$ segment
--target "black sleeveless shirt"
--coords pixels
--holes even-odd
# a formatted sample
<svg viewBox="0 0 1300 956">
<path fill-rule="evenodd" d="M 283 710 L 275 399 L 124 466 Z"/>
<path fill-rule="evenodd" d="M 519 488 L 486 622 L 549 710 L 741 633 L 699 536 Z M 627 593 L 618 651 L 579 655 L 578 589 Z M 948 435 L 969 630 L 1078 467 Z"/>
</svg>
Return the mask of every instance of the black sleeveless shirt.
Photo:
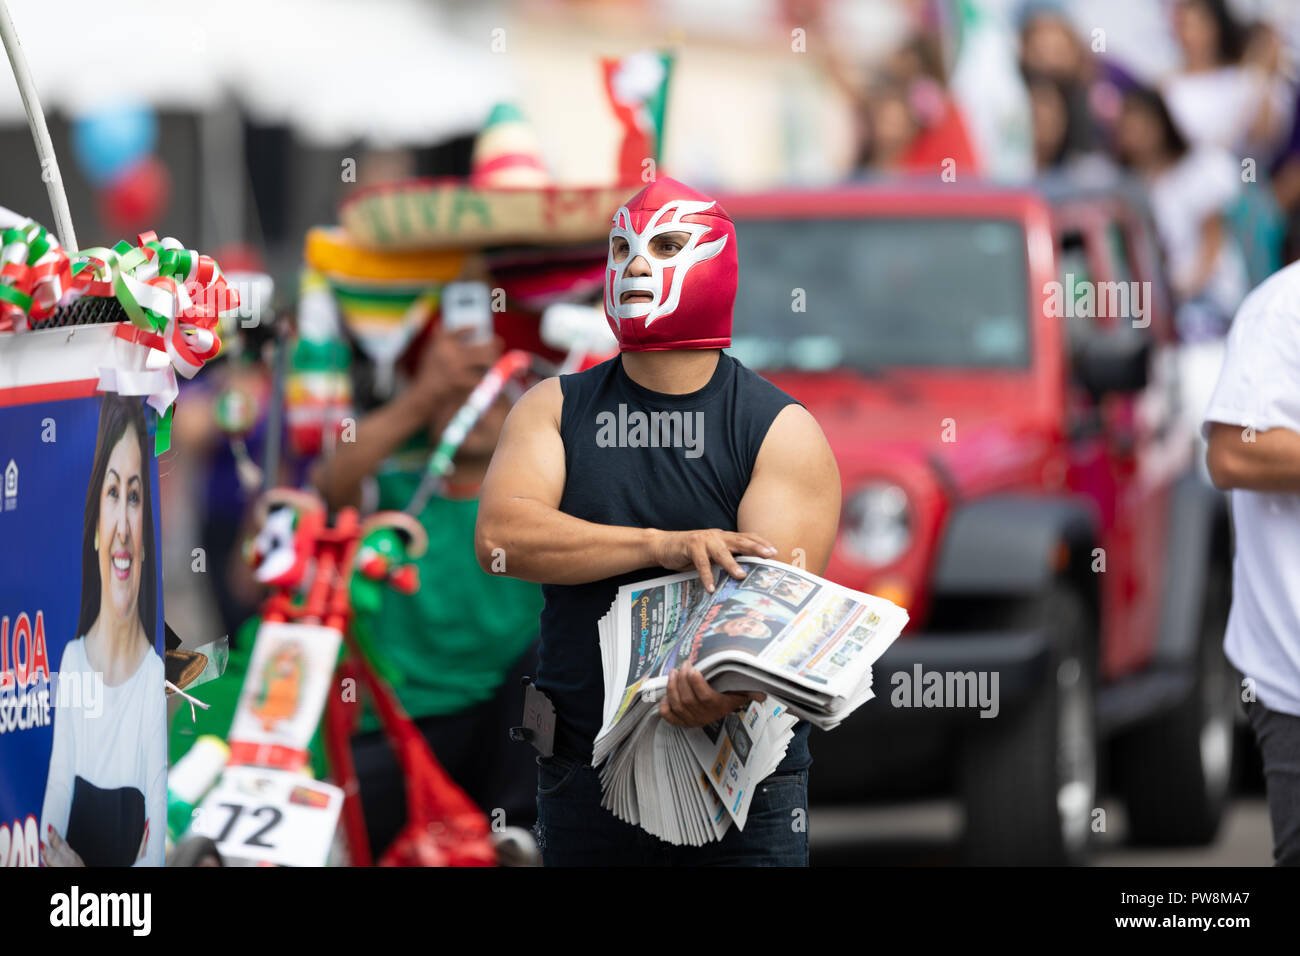
<svg viewBox="0 0 1300 956">
<path fill-rule="evenodd" d="M 695 392 L 677 395 L 657 393 L 629 379 L 618 356 L 583 372 L 560 377 L 563 400 L 560 430 L 565 450 L 566 482 L 559 510 L 592 523 L 674 531 L 713 528 L 737 531 L 737 514 L 763 440 L 780 410 L 797 401 L 723 351 L 709 383 Z M 600 729 L 604 691 L 597 622 L 607 613 L 620 585 L 672 573 L 661 567 L 649 567 L 582 585 L 543 585 L 545 604 L 541 617 L 538 686 L 549 695 L 557 710 L 555 749 L 589 762 L 594 738 Z M 811 763 L 807 745 L 808 725 L 800 721 L 779 771 L 801 770 Z"/>
</svg>

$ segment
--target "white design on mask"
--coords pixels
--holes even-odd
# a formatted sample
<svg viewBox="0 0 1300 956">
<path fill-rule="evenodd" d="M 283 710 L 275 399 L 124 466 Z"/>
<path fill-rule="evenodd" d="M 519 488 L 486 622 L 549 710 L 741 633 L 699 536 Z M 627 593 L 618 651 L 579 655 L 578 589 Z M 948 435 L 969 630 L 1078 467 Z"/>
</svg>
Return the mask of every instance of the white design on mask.
<svg viewBox="0 0 1300 956">
<path fill-rule="evenodd" d="M 660 207 L 649 219 L 643 231 L 639 233 L 632 228 L 630 213 L 625 205 L 615 213 L 606 268 L 613 273 L 613 281 L 605 283 L 606 310 L 621 322 L 630 319 L 643 319 L 647 329 L 655 320 L 676 310 L 686 274 L 692 266 L 712 258 L 723 250 L 727 236 L 701 244 L 700 237 L 712 230 L 712 226 L 681 221 L 683 216 L 703 213 L 717 205 L 712 201 L 673 200 Z M 669 259 L 658 259 L 649 252 L 649 243 L 658 235 L 671 232 L 687 232 L 691 237 L 680 251 Z M 619 304 L 624 292 L 645 290 L 653 295 L 651 301 Z M 650 276 L 629 276 L 626 271 L 639 255 L 643 257 L 650 270 Z M 621 263 L 614 261 L 613 240 L 622 236 L 628 243 L 628 253 Z M 667 296 L 663 295 L 664 269 L 671 266 L 674 270 Z"/>
</svg>

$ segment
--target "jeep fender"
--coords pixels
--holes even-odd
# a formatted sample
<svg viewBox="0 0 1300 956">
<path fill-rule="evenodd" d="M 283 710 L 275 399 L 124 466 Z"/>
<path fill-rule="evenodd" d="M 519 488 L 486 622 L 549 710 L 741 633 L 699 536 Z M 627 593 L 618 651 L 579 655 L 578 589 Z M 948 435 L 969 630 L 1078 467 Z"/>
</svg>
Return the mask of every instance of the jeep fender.
<svg viewBox="0 0 1300 956">
<path fill-rule="evenodd" d="M 1154 665 L 1180 668 L 1195 663 L 1205 590 L 1218 526 L 1227 520 L 1227 497 L 1194 472 L 1189 471 L 1180 478 L 1171 491 L 1160 633 L 1154 655 Z M 1226 548 L 1226 534 L 1222 540 Z"/>
<path fill-rule="evenodd" d="M 1039 593 L 1050 585 L 1058 570 L 1058 548 L 1063 541 L 1070 547 L 1072 556 L 1094 545 L 1096 521 L 1088 500 L 1084 498 L 1034 497 L 1015 495 L 1000 495 L 982 498 L 958 507 L 946 524 L 932 580 L 934 596 L 983 596 L 1006 597 Z"/>
</svg>

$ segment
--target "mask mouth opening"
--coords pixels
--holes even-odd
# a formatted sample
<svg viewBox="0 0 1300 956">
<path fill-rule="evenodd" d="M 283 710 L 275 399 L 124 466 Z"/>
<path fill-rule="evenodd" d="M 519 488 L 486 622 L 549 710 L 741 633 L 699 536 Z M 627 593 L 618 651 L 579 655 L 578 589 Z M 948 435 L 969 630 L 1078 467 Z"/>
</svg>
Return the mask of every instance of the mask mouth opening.
<svg viewBox="0 0 1300 956">
<path fill-rule="evenodd" d="M 622 349 L 725 348 L 730 340 L 730 316 L 723 326 L 720 303 L 715 301 L 729 274 L 734 284 L 734 235 L 728 216 L 712 214 L 717 204 L 711 200 L 675 197 L 650 212 L 642 197 L 634 204 L 635 214 L 625 206 L 615 214 L 609 240 L 604 295 L 605 313 Z M 698 268 L 704 276 L 688 291 L 687 276 Z M 720 266 L 704 266 L 726 250 L 731 259 Z M 657 237 L 676 233 L 661 245 L 655 245 Z M 675 319 L 662 327 L 660 320 Z"/>
<path fill-rule="evenodd" d="M 626 318 L 641 317 L 642 312 L 653 308 L 659 300 L 660 284 L 655 276 L 637 276 L 621 275 L 614 281 L 613 298 L 613 306 L 619 310 L 620 316 Z"/>
</svg>

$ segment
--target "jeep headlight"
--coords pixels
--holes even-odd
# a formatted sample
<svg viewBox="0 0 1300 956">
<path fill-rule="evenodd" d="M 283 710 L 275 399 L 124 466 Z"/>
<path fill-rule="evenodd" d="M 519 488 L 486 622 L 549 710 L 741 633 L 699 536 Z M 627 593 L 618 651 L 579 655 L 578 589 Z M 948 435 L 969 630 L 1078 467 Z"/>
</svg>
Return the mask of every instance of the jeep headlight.
<svg viewBox="0 0 1300 956">
<path fill-rule="evenodd" d="M 841 523 L 841 542 L 854 559 L 867 564 L 881 567 L 891 564 L 903 555 L 911 545 L 912 531 L 907 494 L 899 485 L 885 482 L 875 482 L 865 486 L 851 496 L 847 503 Z"/>
</svg>

